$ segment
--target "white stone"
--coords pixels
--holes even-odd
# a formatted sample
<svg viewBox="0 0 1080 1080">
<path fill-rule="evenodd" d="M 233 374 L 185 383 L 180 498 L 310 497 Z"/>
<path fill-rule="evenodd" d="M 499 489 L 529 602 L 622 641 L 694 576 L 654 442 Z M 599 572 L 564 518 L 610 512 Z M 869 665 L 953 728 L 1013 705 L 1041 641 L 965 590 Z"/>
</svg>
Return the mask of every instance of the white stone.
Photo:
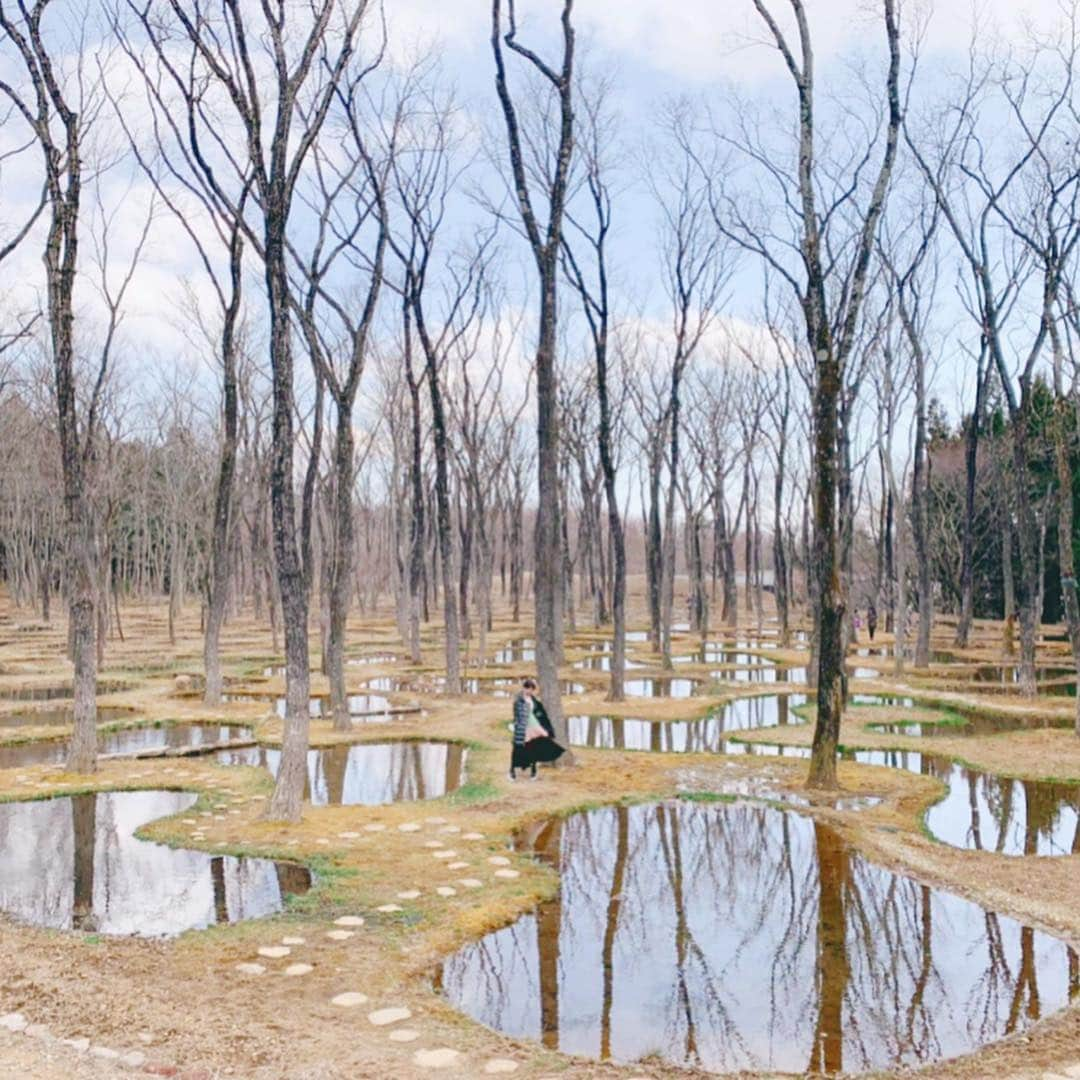
<svg viewBox="0 0 1080 1080">
<path fill-rule="evenodd" d="M 454 888 L 447 886 L 441 886 L 436 889 L 437 894 L 442 897 L 452 897 L 458 895 Z"/>
<path fill-rule="evenodd" d="M 376 910 L 381 913 L 395 913 L 403 910 L 399 905 L 393 904 L 387 904 L 379 907 Z"/>
<path fill-rule="evenodd" d="M 459 870 L 469 868 L 470 863 L 463 861 L 458 861 L 448 864 L 448 869 L 453 870 Z"/>
<path fill-rule="evenodd" d="M 512 1073 L 518 1070 L 519 1063 L 511 1059 L 496 1058 L 488 1061 L 484 1067 L 484 1073 L 491 1075 Z"/>
<path fill-rule="evenodd" d="M 365 922 L 364 918 L 359 916 L 342 916 L 335 920 L 334 925 L 342 927 L 356 927 L 363 926 Z"/>
<path fill-rule="evenodd" d="M 356 935 L 354 931 L 339 929 L 337 930 L 333 930 L 326 933 L 327 938 L 334 941 L 345 941 Z"/>
<path fill-rule="evenodd" d="M 267 946 L 260 947 L 257 951 L 260 956 L 272 959 L 278 959 L 287 956 L 291 953 L 291 949 L 286 946 Z"/>
<path fill-rule="evenodd" d="M 497 866 L 509 866 L 511 862 L 509 858 L 502 856 L 490 856 L 487 861 L 490 865 Z"/>
<path fill-rule="evenodd" d="M 282 937 L 282 944 L 290 946 L 301 946 L 305 944 L 305 940 L 303 937 L 291 936 Z"/>
<path fill-rule="evenodd" d="M 398 1043 L 405 1043 L 414 1041 L 420 1037 L 420 1033 L 414 1029 L 401 1028 L 390 1032 L 388 1037 L 392 1041 Z"/>
<path fill-rule="evenodd" d="M 91 1046 L 89 1052 L 90 1056 L 103 1060 L 108 1060 L 112 1061 L 119 1060 L 121 1056 L 117 1050 L 101 1046 Z"/>
<path fill-rule="evenodd" d="M 19 1032 L 23 1031 L 27 1028 L 28 1024 L 25 1018 L 21 1013 L 13 1012 L 0 1016 L 0 1027 L 12 1032 Z"/>
<path fill-rule="evenodd" d="M 1080 1063 L 1064 1068 L 1064 1074 L 1072 1080 L 1080 1080 Z"/>
<path fill-rule="evenodd" d="M 429 840 L 424 842 L 424 847 L 432 849 L 436 849 L 443 848 L 444 844 L 440 841 L 436 840 Z"/>
<path fill-rule="evenodd" d="M 416 1065 L 422 1068 L 435 1069 L 453 1067 L 461 1056 L 460 1051 L 448 1048 L 438 1048 L 429 1050 L 421 1050 L 416 1052 L 413 1059 Z"/>
<path fill-rule="evenodd" d="M 370 823 L 363 826 L 365 831 L 374 832 L 379 832 L 384 831 L 388 827 L 384 824 L 380 823 Z"/>
<path fill-rule="evenodd" d="M 469 832 L 462 834 L 462 840 L 477 841 L 482 840 L 486 837 L 484 834 L 477 832 Z"/>
<path fill-rule="evenodd" d="M 416 899 L 421 896 L 421 891 L 414 889 L 398 892 L 397 895 L 397 899 L 410 900 Z"/>
<path fill-rule="evenodd" d="M 238 963 L 234 969 L 243 974 L 252 975 L 260 975 L 264 974 L 266 969 L 263 965 L 256 963 Z"/>
<path fill-rule="evenodd" d="M 439 859 L 445 859 L 454 858 L 457 856 L 457 852 L 449 849 L 443 849 L 432 853 L 434 858 Z"/>
<path fill-rule="evenodd" d="M 362 993 L 353 991 L 340 994 L 331 999 L 331 1004 L 345 1008 L 350 1008 L 359 1006 L 365 1004 L 368 1000 L 367 996 Z"/>
<path fill-rule="evenodd" d="M 443 817 L 430 817 L 425 819 L 428 824 L 433 825 L 443 825 L 447 820 Z"/>
<path fill-rule="evenodd" d="M 141 1069 L 146 1062 L 146 1055 L 140 1051 L 133 1051 L 124 1055 L 121 1059 L 121 1064 L 127 1068 L 136 1069 Z"/>
<path fill-rule="evenodd" d="M 67 1046 L 77 1053 L 85 1053 L 89 1050 L 90 1044 L 89 1038 L 83 1037 L 78 1037 L 61 1040 L 62 1044 Z"/>
<path fill-rule="evenodd" d="M 481 880 L 473 878 L 466 878 L 464 879 L 460 879 L 458 883 L 464 887 L 470 889 L 483 888 L 483 883 Z"/>
<path fill-rule="evenodd" d="M 503 879 L 515 879 L 521 876 L 517 870 L 503 868 L 495 871 L 493 876 Z"/>
<path fill-rule="evenodd" d="M 367 1018 L 370 1023 L 376 1026 L 386 1026 L 408 1020 L 412 1015 L 409 1009 L 402 1007 L 388 1007 L 369 1013 Z"/>
<path fill-rule="evenodd" d="M 329 845 L 330 841 L 326 838 L 317 838 L 315 842 L 318 845 Z"/>
<path fill-rule="evenodd" d="M 418 823 L 406 823 L 398 826 L 398 830 L 406 833 L 419 831 L 421 827 Z"/>
<path fill-rule="evenodd" d="M 440 829 L 440 832 L 444 834 L 457 834 L 461 832 L 460 827 L 455 825 L 448 825 Z"/>
<path fill-rule="evenodd" d="M 24 1033 L 29 1037 L 43 1040 L 52 1038 L 51 1031 L 46 1024 L 30 1024 L 26 1029 Z"/>
<path fill-rule="evenodd" d="M 345 831 L 337 834 L 340 839 L 352 840 L 360 837 L 360 833 L 352 831 Z"/>
<path fill-rule="evenodd" d="M 284 975 L 288 977 L 297 977 L 305 975 L 309 973 L 314 969 L 311 964 L 303 963 L 295 963 L 285 968 Z"/>
</svg>

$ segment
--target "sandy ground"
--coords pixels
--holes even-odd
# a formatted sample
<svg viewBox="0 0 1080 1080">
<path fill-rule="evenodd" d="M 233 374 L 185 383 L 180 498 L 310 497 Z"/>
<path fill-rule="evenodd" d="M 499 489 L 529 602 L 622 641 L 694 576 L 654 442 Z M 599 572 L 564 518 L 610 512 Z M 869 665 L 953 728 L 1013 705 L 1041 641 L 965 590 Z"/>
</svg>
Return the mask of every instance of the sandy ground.
<svg viewBox="0 0 1080 1080">
<path fill-rule="evenodd" d="M 221 767 L 205 757 L 105 763 L 89 780 L 41 766 L 0 772 L 0 798 L 23 798 L 85 790 L 166 787 L 198 792 L 196 827 L 177 816 L 148 826 L 145 836 L 188 847 L 308 860 L 318 873 L 319 887 L 282 915 L 155 942 L 47 932 L 0 921 L 0 1015 L 15 1012 L 49 1033 L 0 1033 L 0 1077 L 93 1077 L 154 1070 L 158 1076 L 274 1078 L 394 1078 L 495 1076 L 493 1062 L 511 1062 L 521 1077 L 684 1077 L 696 1074 L 652 1064 L 623 1067 L 575 1059 L 491 1032 L 456 1013 L 430 988 L 435 965 L 450 951 L 528 910 L 559 887 L 555 873 L 509 850 L 510 837 L 526 823 L 587 806 L 668 795 L 689 788 L 780 796 L 800 793 L 806 765 L 786 759 L 578 750 L 575 768 L 546 772 L 540 783 L 510 785 L 506 779 L 508 700 L 479 696 L 452 700 L 413 690 L 388 695 L 396 706 L 422 705 L 425 711 L 341 735 L 322 720 L 312 723 L 313 743 L 435 737 L 469 746 L 468 784 L 446 799 L 379 807 L 308 807 L 298 827 L 268 823 L 260 817 L 271 783 L 261 770 Z M 923 834 L 920 815 L 942 791 L 936 780 L 842 762 L 840 779 L 847 792 L 881 798 L 871 809 L 835 810 L 826 802 L 811 809 L 872 859 L 1080 944 L 1079 857 L 1013 859 L 947 848 Z M 139 606 L 124 610 L 125 642 L 109 641 L 104 673 L 115 682 L 102 702 L 132 709 L 121 725 L 168 720 L 226 720 L 253 724 L 266 743 L 280 738 L 280 724 L 257 699 L 208 711 L 189 690 L 199 670 L 198 612 L 187 612 L 175 646 L 167 640 L 165 607 Z M 1073 1006 L 1023 1035 L 919 1075 L 964 1078 L 1065 1076 L 1080 1063 L 1080 1009 Z M 1017 776 L 1080 780 L 1080 742 L 1069 731 L 1042 729 L 976 738 L 934 737 L 932 751 Z M 53 683 L 67 676 L 61 626 L 39 626 L 31 614 L 0 606 L 0 690 Z M 585 685 L 567 712 L 683 719 L 705 713 L 724 694 L 775 693 L 774 685 L 716 685 L 714 695 L 687 700 L 641 699 L 614 707 L 604 701 L 605 674 L 567 667 L 566 676 Z M 1033 705 L 1002 693 L 975 689 L 949 668 L 897 679 L 885 660 L 854 660 L 882 672 L 865 690 L 910 687 L 950 708 L 1030 715 Z M 268 630 L 245 617 L 229 623 L 225 648 L 232 682 L 270 694 L 284 682 L 261 674 L 276 657 Z M 352 655 L 392 651 L 399 645 L 391 620 L 355 617 L 349 626 Z M 844 745 L 925 748 L 925 740 L 868 733 L 865 723 L 889 718 L 889 710 L 875 709 L 872 717 L 855 710 L 844 723 Z M 350 688 L 360 693 L 366 680 L 405 671 L 403 662 L 350 666 Z M 1000 655 L 1000 627 L 982 624 L 971 654 L 990 659 Z M 126 1066 L 80 1053 L 55 1039 L 87 1039 L 92 1047 L 136 1057 Z M 1040 699 L 1033 707 L 1050 720 L 1071 716 L 1072 700 Z M 488 648 L 532 632 L 500 618 Z M 393 1006 L 412 1015 L 385 1028 L 370 1021 L 367 1014 Z M 761 734 L 768 741 L 808 742 L 809 726 Z M 341 916 L 364 917 L 345 941 L 328 937 Z M 285 958 L 260 959 L 257 949 L 303 938 Z M 431 639 L 418 685 L 439 672 L 437 642 Z M 460 868 L 432 859 L 435 842 L 453 845 Z M 579 659 L 596 634 L 572 637 L 566 660 Z M 677 676 L 701 677 L 720 665 L 681 664 Z M 15 738 L 58 734 L 54 727 L 12 728 Z M 0 712 L 25 712 L 49 704 L 3 701 Z M 343 992 L 366 995 L 357 1008 L 332 1004 Z M 805 652 L 769 650 L 766 654 L 799 665 Z M 266 969 L 262 975 L 243 975 L 236 966 L 256 961 Z M 499 676 L 530 672 L 528 664 L 499 668 Z M 293 962 L 311 966 L 301 977 L 283 974 Z M 633 645 L 633 658 L 651 664 L 645 645 Z M 412 1042 L 390 1038 L 401 1029 L 416 1033 Z"/>
</svg>

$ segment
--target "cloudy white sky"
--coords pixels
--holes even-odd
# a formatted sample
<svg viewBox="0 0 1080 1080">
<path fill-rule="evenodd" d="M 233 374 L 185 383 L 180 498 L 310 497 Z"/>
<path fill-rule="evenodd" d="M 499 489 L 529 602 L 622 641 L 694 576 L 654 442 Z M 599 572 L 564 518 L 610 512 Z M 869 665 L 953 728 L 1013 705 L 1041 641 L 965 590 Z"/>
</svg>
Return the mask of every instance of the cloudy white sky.
<svg viewBox="0 0 1080 1080">
<path fill-rule="evenodd" d="M 644 144 L 663 102 L 682 96 L 720 103 L 733 88 L 742 96 L 790 104 L 790 87 L 776 51 L 765 44 L 761 25 L 750 0 L 685 0 L 660 6 L 652 0 L 576 0 L 575 19 L 587 64 L 612 73 L 621 120 L 620 138 L 631 148 Z M 478 129 L 498 123 L 489 46 L 490 6 L 483 0 L 387 0 L 392 52 L 402 56 L 420 47 L 436 47 L 448 78 L 457 84 L 462 105 Z M 191 348 L 176 328 L 180 278 L 197 271 L 181 231 L 163 214 L 159 219 L 131 294 L 123 344 L 139 371 L 191 362 Z M 997 30 L 1006 38 L 1026 23 L 1044 25 L 1061 17 L 1061 0 L 990 0 L 972 5 L 962 0 L 940 0 L 933 8 L 923 0 L 902 0 L 907 26 L 926 19 L 924 54 L 928 70 L 960 67 L 975 25 L 985 36 Z M 880 4 L 872 0 L 808 0 L 819 73 L 827 91 L 832 79 L 845 77 L 847 58 L 859 55 L 872 65 L 881 54 Z M 663 318 L 657 304 L 656 212 L 639 193 L 628 196 L 617 223 L 617 275 L 652 318 Z M 108 212 L 118 211 L 113 248 L 120 255 L 136 241 L 147 199 L 146 188 L 117 169 L 103 190 Z M 0 224 L 17 220 L 19 207 L 36 193 L 33 167 L 11 163 L 0 174 Z M 32 245 L 3 268 L 8 304 L 41 291 L 39 247 Z M 550 45 L 561 5 L 555 0 L 518 0 L 522 38 Z M 734 320 L 754 320 L 758 274 L 751 263 L 731 290 L 730 313 Z M 528 261 L 512 236 L 502 242 L 510 261 L 508 276 L 528 282 Z M 964 380 L 958 369 L 943 374 L 942 396 L 959 398 Z M 95 310 L 95 287 L 89 270 L 79 295 L 85 313 Z M 19 136 L 10 122 L 0 127 L 0 146 L 9 147 Z M 778 13 L 788 6 L 785 0 L 773 0 Z"/>
</svg>

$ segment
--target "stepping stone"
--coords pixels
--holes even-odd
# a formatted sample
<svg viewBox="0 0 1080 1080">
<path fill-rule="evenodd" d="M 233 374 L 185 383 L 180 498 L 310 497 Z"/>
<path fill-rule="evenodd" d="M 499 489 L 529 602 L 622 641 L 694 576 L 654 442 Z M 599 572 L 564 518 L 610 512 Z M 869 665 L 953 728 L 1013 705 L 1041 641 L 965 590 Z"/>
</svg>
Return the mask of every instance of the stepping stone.
<svg viewBox="0 0 1080 1080">
<path fill-rule="evenodd" d="M 438 830 L 443 834 L 457 834 L 461 832 L 460 827 L 455 825 L 448 825 Z"/>
<path fill-rule="evenodd" d="M 462 886 L 469 889 L 483 888 L 483 882 L 474 878 L 467 878 L 465 879 L 460 879 L 458 883 Z"/>
<path fill-rule="evenodd" d="M 355 916 L 343 916 L 334 920 L 334 925 L 341 927 L 357 927 L 362 926 L 366 923 L 363 917 Z"/>
<path fill-rule="evenodd" d="M 437 859 L 445 859 L 454 858 L 457 856 L 457 852 L 449 849 L 442 849 L 432 853 L 433 857 Z"/>
<path fill-rule="evenodd" d="M 421 890 L 408 890 L 397 893 L 397 899 L 412 900 L 421 896 Z"/>
<path fill-rule="evenodd" d="M 1064 1071 L 1064 1075 L 1070 1078 L 1070 1080 L 1080 1080 L 1080 1063 L 1067 1067 Z"/>
<path fill-rule="evenodd" d="M 305 975 L 314 970 L 313 965 L 305 963 L 297 963 L 288 966 L 284 971 L 284 975 L 290 977 L 296 977 Z"/>
<path fill-rule="evenodd" d="M 437 840 L 430 840 L 425 842 L 423 846 L 427 848 L 436 849 L 443 848 L 444 846 L 442 842 Z"/>
<path fill-rule="evenodd" d="M 452 897 L 458 895 L 454 888 L 447 886 L 441 886 L 436 889 L 437 894 L 442 897 Z"/>
<path fill-rule="evenodd" d="M 345 930 L 333 930 L 326 933 L 327 938 L 334 941 L 344 941 L 356 935 L 354 931 Z"/>
<path fill-rule="evenodd" d="M 448 869 L 454 870 L 458 870 L 468 868 L 470 864 L 467 862 L 462 861 L 459 861 L 448 864 Z"/>
<path fill-rule="evenodd" d="M 318 845 L 327 845 L 331 842 L 325 838 L 317 838 L 315 842 Z"/>
<path fill-rule="evenodd" d="M 287 936 L 282 938 L 282 944 L 290 946 L 303 946 L 307 941 L 302 937 L 293 937 Z"/>
<path fill-rule="evenodd" d="M 88 1052 L 90 1046 L 90 1042 L 89 1038 L 83 1037 L 78 1038 L 70 1038 L 61 1040 L 62 1045 L 66 1045 L 79 1054 Z"/>
<path fill-rule="evenodd" d="M 398 831 L 408 833 L 420 831 L 421 826 L 416 823 L 406 823 L 398 826 Z"/>
<path fill-rule="evenodd" d="M 516 1072 L 519 1067 L 519 1063 L 511 1059 L 496 1058 L 488 1061 L 484 1067 L 484 1073 L 489 1075 L 506 1074 Z"/>
<path fill-rule="evenodd" d="M 121 1059 L 121 1064 L 130 1069 L 141 1069 L 146 1063 L 146 1055 L 140 1051 L 132 1051 L 125 1055 Z"/>
<path fill-rule="evenodd" d="M 420 1037 L 420 1033 L 416 1030 L 404 1028 L 400 1028 L 390 1032 L 388 1037 L 392 1041 L 398 1043 L 405 1043 L 414 1041 Z"/>
<path fill-rule="evenodd" d="M 490 865 L 497 866 L 508 866 L 512 863 L 509 858 L 502 856 L 492 856 L 487 859 L 487 861 Z"/>
<path fill-rule="evenodd" d="M 197 823 L 196 819 L 192 818 L 183 818 L 182 823 L 189 825 L 196 825 Z"/>
<path fill-rule="evenodd" d="M 111 1061 L 115 1061 L 119 1060 L 121 1056 L 120 1052 L 113 1049 L 101 1046 L 91 1046 L 89 1052 L 90 1056 L 102 1060 Z"/>
<path fill-rule="evenodd" d="M 358 992 L 346 992 L 338 995 L 331 999 L 331 1004 L 345 1008 L 353 1008 L 367 1003 L 368 999 L 365 994 Z"/>
<path fill-rule="evenodd" d="M 20 1032 L 25 1030 L 28 1025 L 28 1023 L 23 1015 L 17 1012 L 13 1012 L 0 1016 L 0 1027 L 11 1032 Z"/>
<path fill-rule="evenodd" d="M 503 879 L 515 879 L 521 876 L 520 875 L 519 871 L 511 869 L 504 869 L 495 870 L 494 876 Z"/>
<path fill-rule="evenodd" d="M 376 1026 L 386 1026 L 404 1021 L 411 1017 L 411 1011 L 403 1007 L 389 1007 L 369 1013 L 367 1018 L 370 1023 Z"/>
<path fill-rule="evenodd" d="M 259 955 L 267 958 L 276 959 L 285 957 L 291 953 L 291 949 L 286 946 L 269 946 L 265 947 L 261 947 L 257 950 Z"/>
<path fill-rule="evenodd" d="M 430 817 L 425 819 L 428 825 L 440 825 L 445 824 L 446 820 L 448 820 L 443 817 Z"/>
<path fill-rule="evenodd" d="M 387 827 L 385 824 L 379 823 L 370 823 L 363 826 L 363 830 L 371 832 L 378 832 L 385 831 Z"/>
<path fill-rule="evenodd" d="M 413 1059 L 416 1065 L 422 1068 L 435 1069 L 453 1067 L 461 1056 L 460 1051 L 448 1048 L 439 1048 L 430 1050 L 421 1050 L 416 1052 Z"/>
<path fill-rule="evenodd" d="M 472 841 L 476 841 L 485 839 L 485 835 L 478 832 L 469 832 L 462 834 L 462 839 Z"/>
<path fill-rule="evenodd" d="M 240 963 L 236 965 L 235 970 L 243 974 L 256 976 L 264 974 L 266 969 L 263 965 L 256 963 Z"/>
<path fill-rule="evenodd" d="M 353 831 L 347 831 L 338 833 L 338 838 L 343 839 L 350 840 L 359 838 L 361 834 Z"/>
<path fill-rule="evenodd" d="M 387 904 L 379 907 L 376 910 L 381 913 L 395 913 L 403 910 L 399 905 L 393 904 Z"/>
</svg>

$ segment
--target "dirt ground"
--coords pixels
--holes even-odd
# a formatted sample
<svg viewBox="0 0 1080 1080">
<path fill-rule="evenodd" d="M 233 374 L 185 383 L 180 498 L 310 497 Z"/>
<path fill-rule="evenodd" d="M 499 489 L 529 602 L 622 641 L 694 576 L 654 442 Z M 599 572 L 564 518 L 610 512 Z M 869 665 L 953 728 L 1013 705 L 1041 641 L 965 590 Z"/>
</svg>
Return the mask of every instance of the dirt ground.
<svg viewBox="0 0 1080 1080">
<path fill-rule="evenodd" d="M 139 835 L 185 847 L 308 861 L 318 885 L 279 916 L 194 932 L 163 942 L 43 931 L 0 919 L 0 1077 L 94 1077 L 136 1072 L 196 1078 L 353 1078 L 474 1077 L 512 1070 L 521 1078 L 686 1077 L 698 1074 L 651 1063 L 620 1067 L 573 1058 L 487 1030 L 451 1009 L 430 987 L 435 967 L 449 952 L 527 911 L 559 888 L 555 873 L 509 848 L 512 835 L 528 822 L 586 807 L 666 796 L 691 788 L 778 798 L 802 792 L 805 763 L 785 758 L 575 750 L 575 767 L 545 771 L 539 784 L 507 781 L 509 700 L 481 694 L 449 700 L 421 689 L 440 671 L 438 641 L 425 645 L 426 671 L 409 673 L 419 688 L 387 695 L 395 706 L 424 708 L 342 736 L 323 720 L 312 721 L 313 744 L 435 737 L 468 746 L 467 784 L 442 799 L 375 807 L 308 807 L 297 827 L 265 822 L 261 815 L 272 784 L 263 770 L 218 765 L 210 756 L 104 762 L 90 779 L 43 766 L 0 771 L 0 799 L 21 799 L 90 790 L 181 789 L 199 794 L 194 810 L 152 823 Z M 835 826 L 854 847 L 881 864 L 962 895 L 1080 946 L 1080 856 L 1011 858 L 950 848 L 925 835 L 921 814 L 941 795 L 941 784 L 929 777 L 841 762 L 844 791 L 882 799 L 871 808 L 836 810 L 827 799 L 805 811 Z M 107 643 L 102 703 L 130 709 L 114 725 L 190 720 L 250 723 L 263 743 L 280 740 L 280 723 L 257 698 L 207 710 L 195 693 L 201 653 L 197 611 L 186 611 L 175 645 L 168 640 L 166 610 L 162 604 L 124 609 L 125 640 Z M 918 1074 L 954 1078 L 1080 1076 L 1080 1008 L 1074 1005 L 1020 1036 Z M 1012 776 L 1080 781 L 1080 742 L 1068 729 L 1040 728 L 990 736 L 935 736 L 930 750 Z M 885 659 L 852 660 L 881 674 L 858 685 L 859 692 L 915 691 L 928 711 L 991 712 L 1067 722 L 1074 700 L 1041 697 L 1035 704 L 964 679 L 955 664 L 898 678 Z M 805 686 L 716 682 L 702 697 L 605 703 L 606 674 L 570 667 L 602 633 L 581 633 L 568 640 L 566 677 L 586 687 L 565 704 L 567 713 L 684 719 L 702 715 L 726 696 L 805 691 Z M 61 624 L 46 626 L 0 600 L 0 693 L 69 679 Z M 279 658 L 267 627 L 241 617 L 228 624 L 225 643 L 231 685 L 272 694 L 284 681 L 261 672 Z M 841 733 L 844 746 L 927 749 L 925 739 L 877 734 L 865 727 L 912 711 L 879 708 L 851 711 Z M 392 619 L 355 617 L 350 622 L 349 651 L 354 657 L 401 650 Z M 957 665 L 1000 659 L 1001 626 L 980 623 L 977 640 Z M 350 688 L 361 693 L 367 680 L 409 670 L 399 661 L 349 666 Z M 808 744 L 810 725 L 747 735 L 748 740 Z M 500 616 L 489 639 L 489 651 L 532 632 Z M 57 737 L 57 728 L 33 724 L 0 730 L 0 740 Z M 403 1026 L 373 1024 L 368 1015 L 389 1007 L 409 1010 Z M 302 939 L 285 958 L 261 959 L 257 951 L 285 939 Z M 518 677 L 532 665 L 473 666 L 471 673 Z M 0 712 L 25 714 L 49 703 L 3 700 Z M 677 676 L 702 678 L 721 665 L 679 664 Z M 805 665 L 806 652 L 767 650 L 765 656 Z M 432 857 L 436 844 L 454 849 L 456 870 Z M 332 1003 L 347 992 L 366 996 L 355 1008 Z M 644 644 L 631 645 L 631 658 L 655 665 Z M 362 916 L 347 938 L 334 920 Z M 261 963 L 263 974 L 243 974 L 237 964 Z M 311 967 L 295 978 L 283 972 L 296 962 Z M 750 627 L 711 638 L 755 636 Z M 694 643 L 682 634 L 677 645 L 688 654 Z M 946 648 L 951 629 L 940 626 L 940 647 Z"/>
</svg>

